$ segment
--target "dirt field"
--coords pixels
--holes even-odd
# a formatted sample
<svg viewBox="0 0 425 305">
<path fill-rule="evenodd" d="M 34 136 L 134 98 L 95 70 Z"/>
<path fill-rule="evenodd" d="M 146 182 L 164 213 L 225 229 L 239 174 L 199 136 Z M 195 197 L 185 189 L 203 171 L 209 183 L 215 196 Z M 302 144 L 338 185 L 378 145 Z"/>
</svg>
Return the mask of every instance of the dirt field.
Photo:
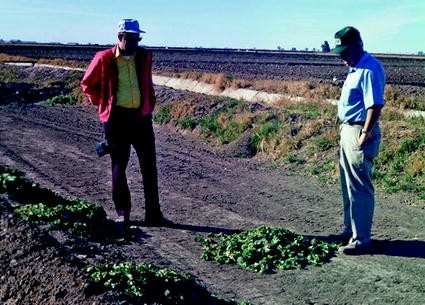
<svg viewBox="0 0 425 305">
<path fill-rule="evenodd" d="M 283 52 L 255 50 L 207 49 L 168 49 L 162 48 L 148 47 L 153 53 L 153 66 L 154 72 L 174 72 L 195 71 L 215 73 L 222 73 L 238 78 L 246 79 L 301 80 L 311 79 L 329 83 L 335 78 L 342 82 L 345 78 L 347 69 L 341 63 L 338 56 L 319 52 Z M 96 52 L 106 48 L 101 46 L 77 46 L 0 44 L 0 53 L 24 56 L 37 60 L 41 58 L 50 59 L 55 59 L 59 58 L 73 61 L 88 64 Z M 420 87 L 425 87 L 425 56 L 408 56 L 375 54 L 382 63 L 386 71 L 387 84 Z"/>
<path fill-rule="evenodd" d="M 156 126 L 160 197 L 165 215 L 180 225 L 176 228 L 141 228 L 146 235 L 141 241 L 124 246 L 93 245 L 92 260 L 149 262 L 192 274 L 211 290 L 226 298 L 245 299 L 257 304 L 421 304 L 425 295 L 424 277 L 425 271 L 425 209 L 404 205 L 401 198 L 378 194 L 374 230 L 375 249 L 372 255 L 352 257 L 338 255 L 329 263 L 320 267 L 311 267 L 306 270 L 282 271 L 272 275 L 254 274 L 235 266 L 223 266 L 199 260 L 201 248 L 194 240 L 195 236 L 209 232 L 249 229 L 262 225 L 285 227 L 298 233 L 316 236 L 325 236 L 340 229 L 341 208 L 338 187 L 322 188 L 310 179 L 287 174 L 250 159 L 228 158 L 196 139 L 176 133 L 166 127 Z M 110 216 L 114 217 L 110 196 L 109 161 L 107 156 L 99 160 L 93 149 L 100 136 L 96 115 L 92 108 L 74 107 L 48 107 L 29 105 L 23 108 L 11 105 L 0 111 L 1 163 L 23 170 L 32 179 L 67 196 L 74 196 L 102 205 Z M 64 257 L 57 254 L 59 247 L 47 246 L 29 233 L 26 238 L 18 233 L 27 232 L 2 213 L 1 300 L 6 304 L 69 304 L 69 298 L 78 300 L 75 304 L 83 304 L 83 276 L 76 271 L 75 255 L 80 253 L 72 251 Z M 144 216 L 142 191 L 136 158 L 132 156 L 128 172 L 128 177 L 133 198 L 133 219 L 140 222 Z M 42 235 L 51 243 L 73 249 L 56 233 L 45 229 Z M 52 293 L 63 295 L 52 303 Z M 35 274 L 31 271 L 41 266 L 43 271 Z M 24 243 L 29 243 L 28 247 L 20 248 Z M 45 261 L 44 256 L 53 258 Z"/>
<path fill-rule="evenodd" d="M 219 149 L 209 146 L 193 135 L 180 133 L 168 126 L 155 126 L 157 144 L 160 196 L 164 214 L 178 224 L 176 228 L 140 227 L 145 235 L 136 242 L 122 246 L 97 243 L 81 244 L 49 226 L 33 227 L 17 219 L 8 207 L 8 197 L 1 196 L 0 283 L 0 303 L 9 305 L 26 304 L 123 304 L 109 295 L 90 296 L 84 293 L 88 277 L 81 272 L 81 267 L 88 263 L 132 261 L 139 263 L 150 263 L 191 274 L 204 286 L 225 299 L 248 300 L 257 305 L 312 304 L 425 304 L 425 208 L 407 205 L 402 196 L 382 194 L 378 189 L 373 231 L 374 245 L 372 254 L 352 257 L 337 254 L 328 264 L 300 270 L 281 271 L 270 275 L 254 274 L 236 266 L 221 265 L 200 260 L 201 247 L 193 238 L 212 232 L 229 232 L 235 230 L 256 228 L 261 225 L 284 227 L 300 234 L 318 237 L 324 237 L 341 229 L 341 205 L 338 185 L 324 188 L 311 179 L 293 174 L 255 158 L 243 159 L 226 157 Z M 110 191 L 109 157 L 98 158 L 93 148 L 101 137 L 96 111 L 93 107 L 79 107 L 41 106 L 30 103 L 31 97 L 18 103 L 13 103 L 0 109 L 0 163 L 24 171 L 29 178 L 66 196 L 78 197 L 103 206 L 109 216 L 115 218 Z M 143 193 L 136 155 L 132 154 L 127 174 L 133 200 L 132 218 L 139 225 L 144 216 Z M 159 105 L 186 93 L 158 87 Z"/>
</svg>

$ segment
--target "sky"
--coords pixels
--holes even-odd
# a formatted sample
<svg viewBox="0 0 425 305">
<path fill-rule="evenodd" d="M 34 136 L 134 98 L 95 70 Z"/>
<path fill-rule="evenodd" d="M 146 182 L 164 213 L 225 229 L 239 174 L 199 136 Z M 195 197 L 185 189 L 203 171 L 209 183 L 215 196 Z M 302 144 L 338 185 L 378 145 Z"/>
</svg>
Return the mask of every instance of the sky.
<svg viewBox="0 0 425 305">
<path fill-rule="evenodd" d="M 365 48 L 370 53 L 416 54 L 420 51 L 425 52 L 425 0 L 419 0 L 257 0 L 129 0 L 123 1 L 101 0 L 0 0 L 0 38 L 7 41 L 15 39 L 26 41 L 72 43 L 113 44 L 117 42 L 116 28 L 119 20 L 123 18 L 133 18 L 138 20 L 142 29 L 146 31 L 140 45 L 151 46 L 258 49 L 266 49 L 275 50 L 279 47 L 288 50 L 295 48 L 299 50 L 320 50 L 324 41 L 328 41 L 331 47 L 334 47 L 334 33 L 348 25 L 358 28 L 361 33 Z"/>
</svg>

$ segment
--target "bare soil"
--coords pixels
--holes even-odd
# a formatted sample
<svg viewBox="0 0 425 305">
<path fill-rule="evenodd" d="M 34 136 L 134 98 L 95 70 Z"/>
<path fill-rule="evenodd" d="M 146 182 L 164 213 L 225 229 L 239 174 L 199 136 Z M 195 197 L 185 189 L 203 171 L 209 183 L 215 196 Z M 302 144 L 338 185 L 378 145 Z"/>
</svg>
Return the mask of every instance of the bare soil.
<svg viewBox="0 0 425 305">
<path fill-rule="evenodd" d="M 127 245 L 82 244 L 72 240 L 50 227 L 35 227 L 18 220 L 7 206 L 7 198 L 2 198 L 0 254 L 0 301 L 5 304 L 120 304 L 112 295 L 89 295 L 83 292 L 88 280 L 81 270 L 81 266 L 90 263 L 129 261 L 154 264 L 191 274 L 203 285 L 226 299 L 248 300 L 257 304 L 424 304 L 425 288 L 425 209 L 407 205 L 400 196 L 377 193 L 376 213 L 373 231 L 374 245 L 372 254 L 351 257 L 338 254 L 327 264 L 302 270 L 281 271 L 271 275 L 262 275 L 249 272 L 235 266 L 220 265 L 200 260 L 201 246 L 194 241 L 195 236 L 215 232 L 230 232 L 234 230 L 251 229 L 262 225 L 283 227 L 308 236 L 324 237 L 341 229 L 341 205 L 338 185 L 323 188 L 313 179 L 292 174 L 255 159 L 230 158 L 192 135 L 184 135 L 167 126 L 155 126 L 161 203 L 165 215 L 178 224 L 176 228 L 141 227 L 145 235 L 139 240 Z M 96 111 L 93 107 L 77 106 L 73 107 L 45 106 L 23 103 L 13 103 L 0 109 L 0 163 L 22 170 L 31 179 L 66 196 L 77 197 L 102 205 L 111 219 L 115 217 L 110 191 L 109 157 L 98 158 L 93 148 L 101 136 Z M 139 225 L 144 217 L 143 194 L 137 159 L 133 153 L 127 173 L 133 200 L 132 219 Z M 157 87 L 158 96 L 178 96 L 184 93 Z"/>
<path fill-rule="evenodd" d="M 145 233 L 138 240 L 126 245 L 105 244 L 79 240 L 50 226 L 35 226 L 18 219 L 12 210 L 10 198 L 4 195 L 0 196 L 0 303 L 10 305 L 27 304 L 123 304 L 113 293 L 93 294 L 87 293 L 88 277 L 82 271 L 84 265 L 97 263 L 131 261 L 139 263 L 151 263 L 193 275 L 201 285 L 227 299 L 248 300 L 257 305 L 312 304 L 425 304 L 425 210 L 423 206 L 415 206 L 403 195 L 389 195 L 377 190 L 376 210 L 373 230 L 374 246 L 371 254 L 352 257 L 336 254 L 329 263 L 301 270 L 280 271 L 270 275 L 254 274 L 236 266 L 220 265 L 200 259 L 202 248 L 194 239 L 197 235 L 255 228 L 262 225 L 284 227 L 297 233 L 325 239 L 328 234 L 337 233 L 341 229 L 342 207 L 338 185 L 323 187 L 313 178 L 301 176 L 259 158 L 231 158 L 226 152 L 239 147 L 237 142 L 223 148 L 212 147 L 192 133 L 181 133 L 171 126 L 155 126 L 159 176 L 160 199 L 164 214 L 178 225 L 173 228 L 143 227 L 144 210 L 143 191 L 136 155 L 132 154 L 127 173 L 133 201 L 132 220 Z M 41 106 L 33 103 L 58 94 L 68 94 L 59 82 L 45 87 L 42 82 L 53 77 L 69 77 L 68 72 L 23 68 L 22 81 L 15 84 L 1 83 L 0 114 L 0 163 L 24 171 L 27 177 L 65 196 L 77 197 L 103 206 L 109 217 L 116 218 L 111 198 L 110 165 L 109 156 L 98 158 L 94 149 L 96 143 L 101 140 L 101 128 L 95 108 L 91 106 Z M 159 105 L 180 99 L 187 93 L 161 87 L 156 87 Z M 167 67 L 156 67 L 164 72 L 172 68 L 171 60 Z M 179 67 L 179 63 L 174 58 L 174 66 Z"/>
<path fill-rule="evenodd" d="M 279 52 L 267 50 L 206 49 L 202 48 L 191 49 L 181 48 L 165 48 L 145 47 L 153 51 L 153 69 L 155 73 L 168 73 L 192 71 L 215 73 L 222 73 L 230 77 L 248 80 L 276 80 L 291 81 L 310 80 L 341 85 L 347 73 L 347 69 L 341 62 L 338 56 L 327 53 L 313 52 Z M 382 63 L 386 72 L 386 82 L 400 90 L 400 94 L 416 97 L 425 94 L 425 56 L 415 56 L 388 54 L 374 54 Z M 31 45 L 19 44 L 0 44 L 0 53 L 23 56 L 36 60 L 41 59 L 63 59 L 79 63 L 88 64 L 96 52 L 112 46 L 81 46 L 47 45 L 35 44 Z"/>
</svg>

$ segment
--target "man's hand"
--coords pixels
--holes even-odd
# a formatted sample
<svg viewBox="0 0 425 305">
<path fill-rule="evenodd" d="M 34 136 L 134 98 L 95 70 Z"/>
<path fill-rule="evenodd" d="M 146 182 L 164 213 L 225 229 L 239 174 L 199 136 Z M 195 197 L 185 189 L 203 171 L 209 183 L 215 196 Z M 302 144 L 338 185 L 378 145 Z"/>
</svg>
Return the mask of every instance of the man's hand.
<svg viewBox="0 0 425 305">
<path fill-rule="evenodd" d="M 364 133 L 362 132 L 359 139 L 359 145 L 362 146 L 363 146 L 364 142 L 365 144 L 367 140 L 371 137 L 370 133 Z"/>
<path fill-rule="evenodd" d="M 367 109 L 366 120 L 362 130 L 362 132 L 360 136 L 359 141 L 360 146 L 362 146 L 367 140 L 371 138 L 371 131 L 379 119 L 383 105 L 373 105 L 373 106 Z"/>
</svg>

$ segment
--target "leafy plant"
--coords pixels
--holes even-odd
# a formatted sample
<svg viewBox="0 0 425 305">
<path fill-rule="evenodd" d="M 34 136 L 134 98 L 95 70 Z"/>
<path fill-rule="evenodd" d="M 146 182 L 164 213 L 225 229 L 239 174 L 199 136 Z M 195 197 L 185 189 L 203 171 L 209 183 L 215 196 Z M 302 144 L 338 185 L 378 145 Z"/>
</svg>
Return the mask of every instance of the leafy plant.
<svg viewBox="0 0 425 305">
<path fill-rule="evenodd" d="M 253 133 L 253 134 L 250 140 L 253 145 L 256 149 L 258 151 L 265 151 L 265 143 L 267 143 L 270 138 L 274 138 L 278 137 L 277 131 L 281 128 L 281 124 L 279 120 L 275 122 L 268 122 L 264 124 L 263 124 L 259 127 L 257 132 Z"/>
<path fill-rule="evenodd" d="M 9 197 L 18 203 L 14 211 L 19 214 L 21 218 L 37 224 L 50 224 L 55 225 L 62 229 L 81 237 L 102 241 L 123 243 L 135 238 L 139 231 L 137 228 L 129 228 L 124 237 L 117 230 L 113 223 L 107 219 L 106 214 L 101 206 L 78 199 L 62 197 L 58 193 L 42 187 L 28 179 L 24 178 L 22 173 L 16 170 L 0 165 L 0 193 L 7 193 Z"/>
<path fill-rule="evenodd" d="M 41 102 L 38 104 L 45 105 L 60 105 L 65 106 L 74 105 L 77 103 L 72 95 L 59 95 L 57 96 L 56 96 Z"/>
<path fill-rule="evenodd" d="M 216 114 L 208 115 L 200 119 L 201 132 L 203 135 L 207 137 L 212 136 L 217 137 L 222 131 L 222 126 L 218 123 L 217 119 L 219 115 L 217 112 Z"/>
<path fill-rule="evenodd" d="M 313 120 L 318 118 L 322 116 L 326 111 L 326 109 L 319 103 L 309 103 L 301 102 L 303 103 L 298 103 L 290 104 L 286 107 L 285 108 L 291 111 L 293 117 L 297 117 L 301 116 L 304 119 L 309 120 Z"/>
<path fill-rule="evenodd" d="M 245 124 L 238 122 L 234 120 L 230 120 L 224 127 L 221 134 L 219 136 L 222 145 L 223 144 L 227 144 L 233 141 L 239 137 L 246 129 L 247 127 Z"/>
<path fill-rule="evenodd" d="M 188 129 L 193 130 L 196 126 L 198 124 L 196 119 L 192 118 L 194 117 L 185 117 L 178 122 L 179 126 L 184 129 Z"/>
<path fill-rule="evenodd" d="M 86 267 L 86 271 L 90 276 L 94 282 L 95 288 L 106 291 L 110 290 L 118 292 L 122 298 L 139 303 L 180 305 L 201 304 L 233 305 L 242 304 L 248 305 L 249 303 L 239 303 L 232 301 L 228 302 L 218 298 L 199 286 L 191 276 L 168 269 L 163 269 L 151 264 L 138 264 L 131 262 L 123 262 L 118 264 L 102 264 Z"/>
<path fill-rule="evenodd" d="M 15 82 L 19 81 L 19 74 L 15 66 L 5 66 L 1 69 L 0 78 L 0 82 L 4 82 L 7 83 L 11 82 Z M 0 56 L 0 61 L 1 59 L 1 54 Z"/>
<path fill-rule="evenodd" d="M 332 140 L 324 136 L 317 136 L 319 137 L 315 137 L 311 138 L 311 140 L 316 146 L 317 150 L 322 152 L 330 149 L 335 146 L 335 142 L 331 141 Z"/>
<path fill-rule="evenodd" d="M 23 202 L 38 201 L 42 201 L 48 204 L 60 204 L 65 202 L 65 200 L 53 191 L 41 187 L 36 183 L 23 177 L 23 173 L 15 169 L 13 169 L 0 165 L 0 193 L 7 193 L 16 201 Z"/>
<path fill-rule="evenodd" d="M 299 164 L 304 164 L 306 161 L 305 160 L 300 158 L 295 155 L 289 155 L 283 160 L 287 163 L 295 163 L 301 165 Z"/>
<path fill-rule="evenodd" d="M 309 264 L 319 265 L 327 261 L 333 254 L 336 248 L 335 244 L 328 243 L 314 239 L 309 239 L 283 228 L 260 227 L 256 229 L 230 235 L 218 234 L 211 234 L 207 237 L 197 237 L 196 241 L 200 242 L 205 247 L 200 257 L 205 260 L 214 260 L 221 264 L 237 264 L 253 272 L 270 273 L 278 269 L 299 269 L 303 268 Z"/>
<path fill-rule="evenodd" d="M 50 207 L 43 203 L 31 204 L 27 204 L 17 208 L 15 210 L 20 216 L 22 218 L 38 224 L 52 224 L 57 225 L 64 229 L 69 231 L 81 237 L 91 237 L 98 227 L 102 225 L 102 219 L 106 221 L 106 216 L 102 207 L 82 200 L 73 199 L 69 199 L 68 204 L 64 205 L 59 204 L 53 207 Z"/>
<path fill-rule="evenodd" d="M 153 119 L 154 122 L 161 125 L 165 124 L 169 122 L 171 118 L 170 115 L 170 106 L 167 105 L 160 108 L 157 113 L 154 114 Z"/>
</svg>

